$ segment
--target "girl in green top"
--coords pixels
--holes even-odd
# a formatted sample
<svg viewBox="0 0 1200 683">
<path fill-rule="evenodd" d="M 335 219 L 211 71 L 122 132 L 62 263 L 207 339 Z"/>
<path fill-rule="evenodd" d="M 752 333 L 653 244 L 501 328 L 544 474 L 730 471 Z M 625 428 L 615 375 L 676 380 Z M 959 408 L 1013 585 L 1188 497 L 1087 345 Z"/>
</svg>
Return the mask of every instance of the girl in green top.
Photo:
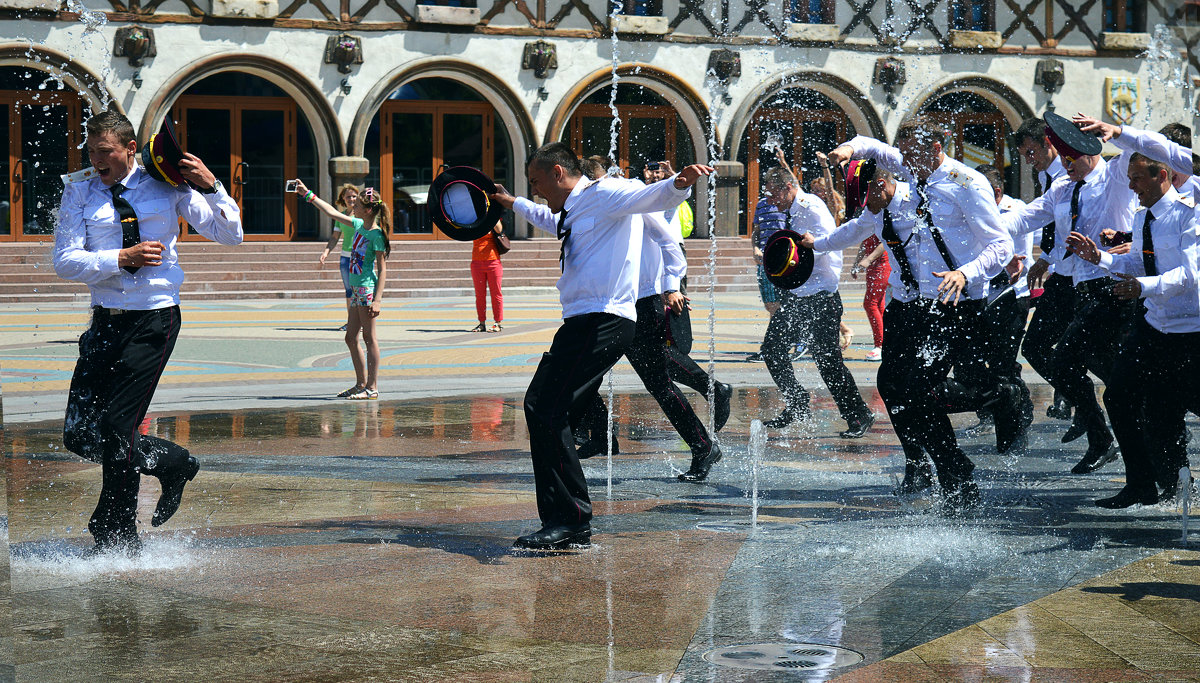
<svg viewBox="0 0 1200 683">
<path fill-rule="evenodd" d="M 353 312 L 350 303 L 351 291 L 349 282 L 350 266 L 350 249 L 355 229 L 353 225 L 334 220 L 330 239 L 319 260 L 322 267 L 335 246 L 340 241 L 342 245 L 339 261 L 339 269 L 345 294 L 347 309 L 347 323 L 341 327 L 343 331 L 347 329 L 350 316 Z M 346 183 L 339 188 L 334 206 L 338 211 L 344 214 L 352 214 L 352 206 L 361 192 L 360 188 L 352 184 Z"/>
<path fill-rule="evenodd" d="M 379 316 L 386 274 L 386 258 L 390 253 L 390 244 L 387 235 L 390 213 L 387 206 L 375 195 L 373 188 L 368 188 L 354 199 L 350 215 L 344 214 L 316 196 L 297 180 L 297 193 L 332 219 L 354 226 L 355 230 L 351 237 L 349 262 L 350 311 L 345 338 L 356 373 L 356 385 L 337 396 L 358 400 L 378 398 L 377 381 L 380 354 L 375 319 Z M 366 348 L 365 358 L 358 342 L 360 329 Z"/>
</svg>

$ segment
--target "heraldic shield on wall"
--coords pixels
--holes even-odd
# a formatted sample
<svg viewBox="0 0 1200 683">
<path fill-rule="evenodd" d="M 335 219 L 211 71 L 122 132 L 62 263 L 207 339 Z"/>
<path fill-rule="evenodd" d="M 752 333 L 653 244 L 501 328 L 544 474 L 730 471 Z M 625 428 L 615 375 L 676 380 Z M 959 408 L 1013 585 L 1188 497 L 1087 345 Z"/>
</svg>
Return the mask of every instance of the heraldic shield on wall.
<svg viewBox="0 0 1200 683">
<path fill-rule="evenodd" d="M 1105 110 L 1109 117 L 1117 124 L 1124 125 L 1132 124 L 1134 117 L 1139 111 L 1140 100 L 1139 81 L 1138 77 L 1106 77 L 1105 82 Z"/>
</svg>

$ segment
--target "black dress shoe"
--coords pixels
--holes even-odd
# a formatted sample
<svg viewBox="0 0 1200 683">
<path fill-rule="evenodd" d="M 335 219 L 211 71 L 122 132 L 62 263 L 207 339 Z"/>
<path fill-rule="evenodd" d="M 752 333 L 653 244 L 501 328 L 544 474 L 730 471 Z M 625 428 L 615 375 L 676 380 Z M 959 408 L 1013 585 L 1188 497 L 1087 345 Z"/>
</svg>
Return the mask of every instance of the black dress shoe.
<svg viewBox="0 0 1200 683">
<path fill-rule="evenodd" d="M 910 463 L 906 463 L 904 478 L 896 492 L 898 494 L 914 494 L 930 488 L 933 482 L 931 466 L 927 462 L 916 465 Z"/>
<path fill-rule="evenodd" d="M 719 382 L 715 382 L 714 387 L 714 431 L 720 431 L 726 424 L 731 412 L 731 400 L 733 392 L 731 385 Z"/>
<path fill-rule="evenodd" d="M 1087 426 L 1085 421 L 1079 418 L 1077 413 L 1076 418 L 1068 429 L 1061 438 L 1062 443 L 1069 443 L 1079 438 L 1087 433 Z"/>
<path fill-rule="evenodd" d="M 999 453 L 1003 454 L 1008 452 L 1020 441 L 1024 431 L 1022 414 L 1020 409 L 1019 390 L 1017 386 L 1012 384 L 1003 384 L 998 390 L 998 396 L 996 401 L 991 407 L 994 420 L 997 449 Z"/>
<path fill-rule="evenodd" d="M 1072 419 L 1072 410 L 1071 405 L 1065 401 L 1057 401 L 1052 403 L 1047 407 L 1046 412 L 1047 417 L 1055 419 L 1066 420 Z"/>
<path fill-rule="evenodd" d="M 592 439 L 577 448 L 577 457 L 581 460 L 591 458 L 600 455 L 607 455 L 606 446 L 601 439 Z M 612 455 L 618 455 L 620 451 L 615 426 L 611 439 Z"/>
<path fill-rule="evenodd" d="M 690 467 L 688 471 L 679 475 L 678 480 L 682 482 L 693 483 L 704 481 L 707 477 L 712 465 L 719 461 L 723 455 L 718 444 L 713 443 L 708 453 L 703 456 L 698 457 L 694 456 Z"/>
<path fill-rule="evenodd" d="M 564 549 L 570 546 L 590 546 L 591 531 L 589 523 L 579 525 L 561 525 L 544 527 L 536 532 L 518 537 L 514 543 L 514 547 L 536 550 L 557 550 Z"/>
<path fill-rule="evenodd" d="M 765 422 L 764 426 L 771 429 L 781 429 L 795 422 L 803 422 L 809 419 L 810 415 L 810 409 L 806 406 L 788 406 L 776 417 Z"/>
<path fill-rule="evenodd" d="M 1120 451 L 1117 445 L 1113 441 L 1101 446 L 1091 445 L 1081 460 L 1070 471 L 1075 474 L 1083 474 L 1092 472 L 1117 459 Z"/>
<path fill-rule="evenodd" d="M 853 439 L 863 437 L 873 425 L 876 419 L 874 413 L 868 412 L 862 416 L 847 422 L 848 428 L 838 434 L 842 439 Z"/>
<path fill-rule="evenodd" d="M 943 509 L 947 514 L 954 515 L 965 513 L 978 507 L 981 503 L 981 498 L 977 483 L 968 480 L 961 482 L 957 487 L 943 490 Z"/>
<path fill-rule="evenodd" d="M 995 430 L 995 420 L 989 413 L 979 413 L 979 420 L 976 424 L 966 428 L 964 431 L 964 436 L 971 438 L 992 434 Z"/>
<path fill-rule="evenodd" d="M 1097 500 L 1094 504 L 1098 507 L 1110 509 L 1124 509 L 1136 504 L 1151 505 L 1160 501 L 1156 488 L 1142 489 L 1135 490 L 1126 485 L 1122 490 L 1112 497 Z"/>
<path fill-rule="evenodd" d="M 199 469 L 199 464 L 196 458 L 189 455 L 183 465 L 171 474 L 160 478 L 162 492 L 151 521 L 152 526 L 156 527 L 162 525 L 174 515 L 180 504 L 183 491 L 186 483 L 194 478 Z"/>
</svg>

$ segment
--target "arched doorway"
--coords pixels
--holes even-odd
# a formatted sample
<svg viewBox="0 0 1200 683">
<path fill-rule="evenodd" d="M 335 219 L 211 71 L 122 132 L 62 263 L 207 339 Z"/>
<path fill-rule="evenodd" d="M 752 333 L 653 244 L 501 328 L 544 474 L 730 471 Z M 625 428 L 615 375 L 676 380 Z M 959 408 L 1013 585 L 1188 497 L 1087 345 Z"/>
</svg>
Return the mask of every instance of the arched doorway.
<svg viewBox="0 0 1200 683">
<path fill-rule="evenodd" d="M 372 161 L 367 183 L 378 187 L 383 198 L 393 209 L 393 237 L 416 239 L 445 239 L 444 235 L 432 224 L 427 201 L 429 186 L 443 168 L 464 165 L 479 168 L 508 189 L 514 187 L 512 145 L 507 130 L 496 114 L 493 105 L 474 89 L 449 78 L 429 77 L 409 81 L 393 91 L 380 107 L 367 132 L 363 155 Z M 511 213 L 506 212 L 505 226 L 511 234 Z"/>
<path fill-rule="evenodd" d="M 44 239 L 53 233 L 57 208 L 61 201 L 63 186 L 61 175 L 83 167 L 82 141 L 83 137 L 84 103 L 79 94 L 64 85 L 61 79 L 41 71 L 26 67 L 4 66 L 0 68 L 0 121 L 0 147 L 5 151 L 0 156 L 0 240 Z"/>
<path fill-rule="evenodd" d="M 318 225 L 317 212 L 299 210 L 296 194 L 285 192 L 285 180 L 298 177 L 311 187 L 318 188 L 317 152 L 312 129 L 292 98 L 276 85 L 261 77 L 238 71 L 224 71 L 206 77 L 191 85 L 174 103 L 171 112 L 183 149 L 199 157 L 226 187 L 241 209 L 246 240 L 269 241 L 317 238 Z M 199 239 L 192 231 L 183 239 Z"/>
<path fill-rule="evenodd" d="M 856 126 L 834 100 L 817 90 L 804 87 L 791 87 L 782 90 L 767 100 L 754 112 L 746 129 L 744 142 L 739 148 L 738 160 L 745 164 L 747 183 L 745 204 L 756 202 L 760 192 L 762 177 L 769 168 L 777 166 L 776 149 L 782 149 L 785 159 L 806 189 L 822 173 L 815 154 L 829 151 L 857 134 Z M 753 210 L 745 210 L 744 234 L 750 234 L 753 224 Z"/>
<path fill-rule="evenodd" d="M 1021 196 L 1022 183 L 1028 181 L 1021 172 L 1021 160 L 1014 146 L 1009 144 L 1008 138 L 1020 122 L 1033 115 L 1032 109 L 1011 89 L 998 82 L 982 77 L 969 77 L 947 83 L 936 89 L 917 106 L 917 111 L 942 123 L 950 134 L 946 150 L 947 154 L 972 167 L 982 164 L 994 165 L 1002 171 L 1005 179 L 1005 193 L 1015 197 Z"/>
<path fill-rule="evenodd" d="M 695 162 L 694 144 L 690 133 L 676 110 L 668 101 L 648 87 L 632 83 L 618 83 L 616 102 L 618 117 L 616 144 L 616 160 L 626 177 L 639 178 L 646 163 L 665 160 L 670 161 L 676 170 Z M 608 159 L 613 148 L 611 99 L 612 85 L 597 90 L 584 99 L 571 114 L 562 139 L 580 156 L 598 155 Z"/>
</svg>

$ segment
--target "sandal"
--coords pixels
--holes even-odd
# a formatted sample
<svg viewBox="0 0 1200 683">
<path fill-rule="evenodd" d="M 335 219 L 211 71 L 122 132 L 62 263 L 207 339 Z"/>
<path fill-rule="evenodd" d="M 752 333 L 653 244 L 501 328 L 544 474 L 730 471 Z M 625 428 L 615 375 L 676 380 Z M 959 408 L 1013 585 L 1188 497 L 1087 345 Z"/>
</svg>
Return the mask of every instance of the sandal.
<svg viewBox="0 0 1200 683">
<path fill-rule="evenodd" d="M 503 329 L 501 323 L 497 322 L 491 326 L 490 332 L 494 333 L 501 332 Z"/>
<path fill-rule="evenodd" d="M 341 398 L 347 398 L 353 395 L 362 391 L 364 387 L 357 384 L 352 387 L 344 391 L 337 394 L 336 397 Z"/>
<path fill-rule="evenodd" d="M 469 331 L 474 332 L 487 332 L 486 326 L 484 322 L 480 322 L 477 326 Z"/>
<path fill-rule="evenodd" d="M 348 396 L 347 398 L 351 400 L 374 400 L 378 399 L 378 391 L 364 388 L 358 392 Z"/>
</svg>

